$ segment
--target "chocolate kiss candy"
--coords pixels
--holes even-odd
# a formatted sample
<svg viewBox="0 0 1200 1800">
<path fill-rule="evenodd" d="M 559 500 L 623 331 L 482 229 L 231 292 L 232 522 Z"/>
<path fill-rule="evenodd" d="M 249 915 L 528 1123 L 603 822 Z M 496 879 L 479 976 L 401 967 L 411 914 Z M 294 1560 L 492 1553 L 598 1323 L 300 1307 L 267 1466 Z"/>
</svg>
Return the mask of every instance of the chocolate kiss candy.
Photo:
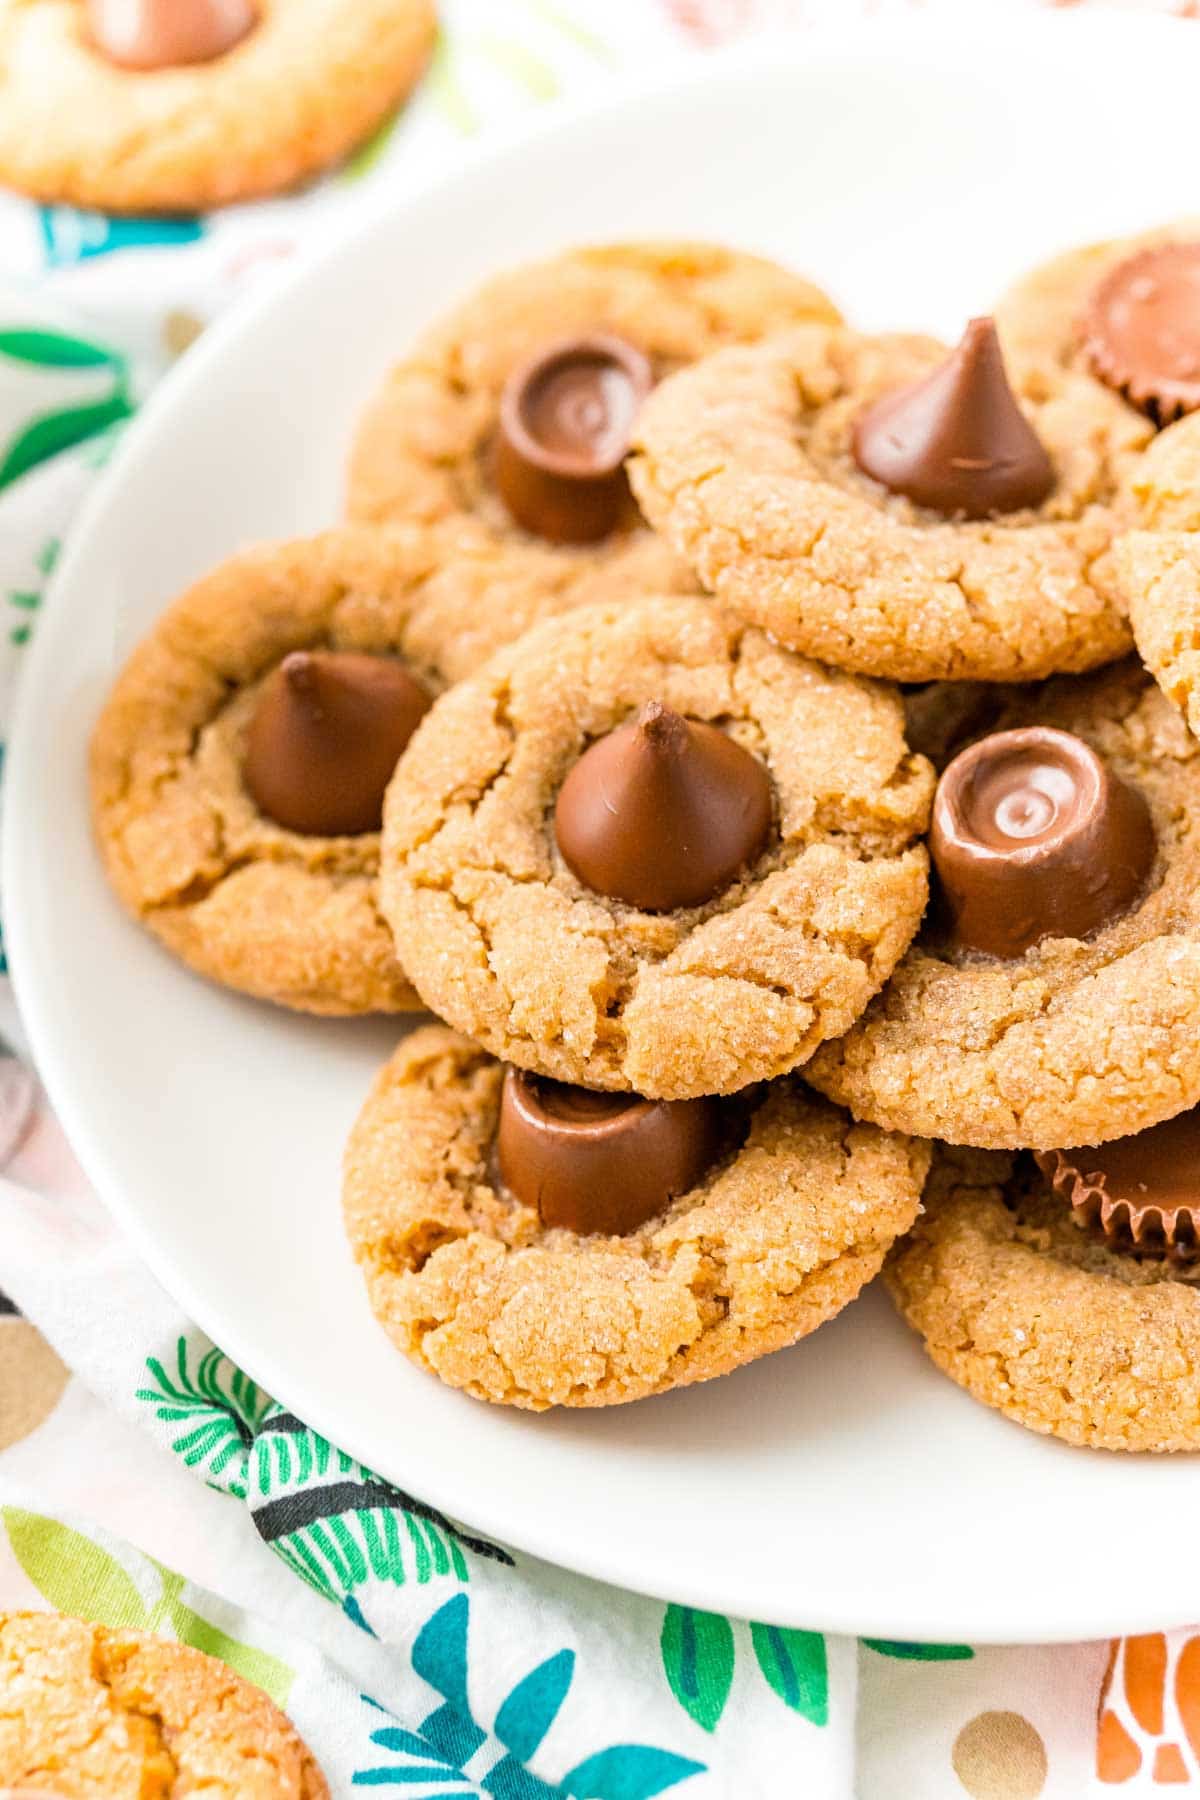
<svg viewBox="0 0 1200 1800">
<path fill-rule="evenodd" d="M 1117 1247 L 1188 1262 L 1200 1256 L 1196 1222 L 1200 1214 L 1200 1109 L 1195 1108 L 1146 1130 L 1096 1147 L 1055 1150 L 1037 1155 L 1034 1159 L 1081 1224 L 1099 1232 Z"/>
<path fill-rule="evenodd" d="M 354 652 L 300 651 L 289 654 L 266 681 L 246 735 L 244 781 L 261 812 L 290 831 L 319 836 L 355 835 L 380 829 L 384 793 L 401 754 L 431 701 L 425 689 L 397 660 Z"/>
<path fill-rule="evenodd" d="M 1100 378 L 1161 424 L 1200 406 L 1200 243 L 1175 243 L 1144 250 L 1117 264 L 1095 288 L 1079 325 L 1086 358 Z"/>
<path fill-rule="evenodd" d="M 1054 470 L 1047 452 L 1018 405 L 1008 381 L 994 322 L 983 316 L 971 320 L 958 347 L 945 362 L 918 383 L 885 395 L 859 417 L 853 432 L 853 452 L 859 467 L 887 488 L 939 513 L 976 519 L 1038 506 L 1054 485 Z"/>
<path fill-rule="evenodd" d="M 771 787 L 764 765 L 723 732 L 708 724 L 687 720 L 653 700 L 633 720 L 593 743 L 568 773 L 555 806 L 555 830 L 559 849 L 572 871 L 592 890 L 646 911 L 663 912 L 698 905 L 711 898 L 760 852 L 771 826 Z"/>
<path fill-rule="evenodd" d="M 150 70 L 210 61 L 226 53 L 253 29 L 259 16 L 251 0 L 87 0 L 88 31 L 93 44 L 108 61 L 129 69 Z"/>
<path fill-rule="evenodd" d="M 623 466 L 637 412 L 654 382 L 650 364 L 638 348 L 614 336 L 598 334 L 561 341 L 513 372 L 501 396 L 495 482 L 509 511 L 519 524 L 549 540 L 570 543 L 593 542 L 605 536 L 617 523 L 629 493 Z"/>
<path fill-rule="evenodd" d="M 509 1067 L 503 1081 L 497 1143 L 498 1168 L 504 1185 L 520 1200 L 537 1209 L 544 1225 L 586 1234 L 623 1235 L 663 1210 L 669 1200 L 692 1189 L 715 1159 L 721 1147 L 722 1111 L 717 1100 L 651 1101 L 635 1095 L 595 1092 L 536 1077 Z"/>
<path fill-rule="evenodd" d="M 1037 726 L 987 736 L 957 755 L 940 778 L 934 802 L 931 848 L 951 935 L 960 946 L 1002 957 L 1017 957 L 1046 936 L 1083 938 L 1126 911 L 1143 891 L 1155 859 L 1155 838 L 1148 808 L 1140 792 L 1118 779 L 1083 741 L 1064 731 Z"/>
</svg>

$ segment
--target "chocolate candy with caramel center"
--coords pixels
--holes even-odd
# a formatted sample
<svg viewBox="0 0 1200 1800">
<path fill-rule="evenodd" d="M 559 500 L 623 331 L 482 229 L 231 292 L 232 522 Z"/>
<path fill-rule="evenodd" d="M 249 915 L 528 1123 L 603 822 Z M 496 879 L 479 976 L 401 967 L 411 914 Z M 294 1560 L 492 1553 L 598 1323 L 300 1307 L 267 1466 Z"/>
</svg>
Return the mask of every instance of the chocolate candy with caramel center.
<svg viewBox="0 0 1200 1800">
<path fill-rule="evenodd" d="M 1200 406 L 1200 242 L 1166 244 L 1140 251 L 1113 267 L 1092 292 L 1079 326 L 1084 352 L 1095 374 L 1162 425 Z"/>
<path fill-rule="evenodd" d="M 646 911 L 664 912 L 705 903 L 760 853 L 771 827 L 771 787 L 764 764 L 716 727 L 682 717 L 653 700 L 632 720 L 591 744 L 570 771 L 559 793 L 555 811 L 555 838 L 568 867 L 592 890 Z"/>
<path fill-rule="evenodd" d="M 860 416 L 853 431 L 853 452 L 859 467 L 889 490 L 945 515 L 976 519 L 1038 506 L 1055 485 L 1052 461 L 1011 391 L 993 320 L 984 317 L 971 320 L 958 347 L 943 364 L 917 383 L 883 396 Z"/>
<path fill-rule="evenodd" d="M 663 1211 L 670 1200 L 691 1190 L 718 1156 L 722 1143 L 722 1108 L 717 1100 L 654 1101 L 628 1094 L 596 1093 L 508 1068 L 503 1083 L 496 1149 L 500 1179 L 514 1196 L 536 1209 L 546 1228 L 560 1227 L 582 1234 L 624 1235 Z"/>
<path fill-rule="evenodd" d="M 252 0 L 87 0 L 87 25 L 91 43 L 109 62 L 132 70 L 147 71 L 212 61 L 228 52 L 254 29 L 259 16 Z"/>
<path fill-rule="evenodd" d="M 1147 805 L 1140 792 L 1119 779 L 1085 742 L 1069 734 L 1049 727 L 1036 726 L 989 735 L 960 753 L 943 773 L 935 796 L 931 842 L 943 916 L 957 945 L 1001 957 L 1017 957 L 1046 936 L 1084 938 L 1127 911 L 1144 889 L 1155 860 L 1155 836 Z"/>
<path fill-rule="evenodd" d="M 495 472 L 498 490 L 513 518 L 526 529 L 554 542 L 585 543 L 602 539 L 616 526 L 629 497 L 624 465 L 637 412 L 654 382 L 650 364 L 638 348 L 607 333 L 562 340 L 513 372 L 501 397 Z"/>
<path fill-rule="evenodd" d="M 1200 1213 L 1200 1109 L 1194 1108 L 1153 1127 L 1099 1146 L 1044 1152 L 1035 1157 L 1038 1166 L 1067 1204 L 1080 1224 L 1100 1234 L 1115 1247 L 1189 1263 L 1200 1257 L 1196 1226 Z"/>
<path fill-rule="evenodd" d="M 283 827 L 310 836 L 356 835 L 380 829 L 384 794 L 400 756 L 432 698 L 401 663 L 388 657 L 341 651 L 300 651 L 290 654 L 266 680 L 247 731 L 243 771 L 245 783 L 259 810 Z"/>
</svg>

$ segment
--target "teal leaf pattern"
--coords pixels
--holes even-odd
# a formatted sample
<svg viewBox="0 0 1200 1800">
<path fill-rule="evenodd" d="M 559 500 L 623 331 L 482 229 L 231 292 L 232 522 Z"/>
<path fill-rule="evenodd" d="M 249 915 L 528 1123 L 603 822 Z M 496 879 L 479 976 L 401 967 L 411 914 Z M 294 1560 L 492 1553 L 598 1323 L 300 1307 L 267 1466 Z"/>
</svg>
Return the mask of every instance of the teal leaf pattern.
<svg viewBox="0 0 1200 1800">
<path fill-rule="evenodd" d="M 635 1745 L 616 1745 L 585 1760 L 563 1778 L 562 1791 L 578 1800 L 647 1800 L 692 1775 L 703 1771 L 704 1766 L 671 1752 Z"/>
<path fill-rule="evenodd" d="M 0 329 L 0 354 L 19 362 L 47 368 L 81 368 L 120 365 L 122 360 L 117 353 L 89 340 L 55 331 L 37 328 Z"/>
<path fill-rule="evenodd" d="M 654 1746 L 618 1744 L 592 1755 L 569 1772 L 557 1785 L 533 1773 L 527 1766 L 556 1719 L 573 1681 L 576 1658 L 568 1648 L 545 1660 L 515 1684 L 499 1708 L 490 1734 L 473 1717 L 469 1697 L 470 1599 L 460 1593 L 444 1603 L 426 1621 L 413 1644 L 411 1659 L 413 1669 L 441 1699 L 414 1732 L 393 1721 L 372 1733 L 370 1742 L 396 1760 L 355 1771 L 353 1786 L 422 1788 L 422 1800 L 475 1800 L 480 1793 L 504 1800 L 647 1800 L 698 1772 L 706 1766 Z M 466 1764 L 500 1747 L 504 1751 L 481 1780 L 465 1775 Z"/>
<path fill-rule="evenodd" d="M 926 1661 L 950 1661 L 971 1659 L 974 1655 L 973 1649 L 964 1645 L 924 1644 L 912 1642 L 863 1638 L 862 1642 L 865 1646 L 880 1655 L 901 1660 Z"/>
<path fill-rule="evenodd" d="M 131 416 L 133 407 L 125 391 L 118 389 L 102 400 L 45 414 L 35 419 L 20 431 L 9 444 L 0 461 L 0 489 L 50 458 L 101 433 L 117 422 Z"/>
<path fill-rule="evenodd" d="M 750 1629 L 756 1659 L 767 1683 L 789 1709 L 802 1715 L 815 1725 L 824 1726 L 828 1721 L 828 1677 L 825 1641 L 822 1634 L 753 1623 Z"/>
<path fill-rule="evenodd" d="M 568 1692 L 574 1672 L 575 1657 L 572 1651 L 565 1649 L 542 1663 L 512 1689 L 496 1716 L 495 1734 L 520 1761 L 526 1762 L 533 1756 L 553 1723 Z"/>
<path fill-rule="evenodd" d="M 715 1730 L 728 1699 L 735 1669 L 735 1647 L 732 1627 L 726 1617 L 672 1604 L 667 1607 L 660 1637 L 660 1649 L 668 1683 L 676 1699 L 693 1720 L 707 1732 Z"/>
</svg>

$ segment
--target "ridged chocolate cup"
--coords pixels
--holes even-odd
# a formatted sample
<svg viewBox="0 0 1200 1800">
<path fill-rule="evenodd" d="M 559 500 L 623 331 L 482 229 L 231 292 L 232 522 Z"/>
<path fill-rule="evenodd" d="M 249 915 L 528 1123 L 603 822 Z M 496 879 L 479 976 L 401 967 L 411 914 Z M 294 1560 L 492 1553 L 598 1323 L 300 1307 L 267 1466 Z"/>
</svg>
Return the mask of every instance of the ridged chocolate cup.
<svg viewBox="0 0 1200 1800">
<path fill-rule="evenodd" d="M 1065 1201 L 1077 1223 L 1118 1250 L 1189 1264 L 1200 1259 L 1200 1109 L 1193 1109 L 1143 1132 L 1104 1145 L 1036 1153 L 1035 1161 L 1055 1192 Z"/>
<path fill-rule="evenodd" d="M 512 517 L 526 529 L 555 543 L 589 543 L 605 538 L 619 522 L 630 496 L 624 466 L 638 409 L 653 385 L 652 366 L 639 348 L 612 334 L 598 333 L 557 341 L 515 370 L 502 392 L 495 458 L 495 484 Z"/>
<path fill-rule="evenodd" d="M 1118 263 L 1095 286 L 1077 329 L 1086 359 L 1097 376 L 1161 426 L 1200 407 L 1200 242 L 1176 242 L 1146 248 Z"/>
</svg>

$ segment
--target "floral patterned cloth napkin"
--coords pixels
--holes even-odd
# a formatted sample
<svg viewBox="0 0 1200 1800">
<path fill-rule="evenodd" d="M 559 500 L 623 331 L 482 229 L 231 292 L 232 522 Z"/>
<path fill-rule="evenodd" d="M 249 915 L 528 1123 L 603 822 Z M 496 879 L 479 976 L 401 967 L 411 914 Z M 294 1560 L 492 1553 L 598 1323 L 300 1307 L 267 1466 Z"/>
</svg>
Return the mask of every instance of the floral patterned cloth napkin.
<svg viewBox="0 0 1200 1800">
<path fill-rule="evenodd" d="M 342 1800 L 355 1788 L 398 1787 L 417 1799 L 696 1796 L 1024 1800 L 1200 1784 L 1200 1636 L 1187 1632 L 1044 1650 L 846 1640 L 723 1617 L 605 1589 L 475 1536 L 340 1452 L 257 1388 L 181 1312 L 123 1242 L 77 1167 L 20 1051 L 20 1026 L 0 972 L 0 1026 L 13 1045 L 0 1059 L 0 1480 L 0 1607 L 49 1607 L 165 1633 L 222 1657 L 289 1709 Z M 302 196 L 171 223 L 117 220 L 0 197 L 0 724 L 63 536 L 88 485 L 153 382 L 217 313 L 379 184 L 422 176 L 460 143 L 558 94 L 577 95 L 652 61 L 697 54 L 750 31 L 846 19 L 852 0 L 446 0 L 444 37 L 421 96 L 345 169 Z M 906 13 L 923 0 L 853 0 L 853 9 L 873 16 Z"/>
</svg>

